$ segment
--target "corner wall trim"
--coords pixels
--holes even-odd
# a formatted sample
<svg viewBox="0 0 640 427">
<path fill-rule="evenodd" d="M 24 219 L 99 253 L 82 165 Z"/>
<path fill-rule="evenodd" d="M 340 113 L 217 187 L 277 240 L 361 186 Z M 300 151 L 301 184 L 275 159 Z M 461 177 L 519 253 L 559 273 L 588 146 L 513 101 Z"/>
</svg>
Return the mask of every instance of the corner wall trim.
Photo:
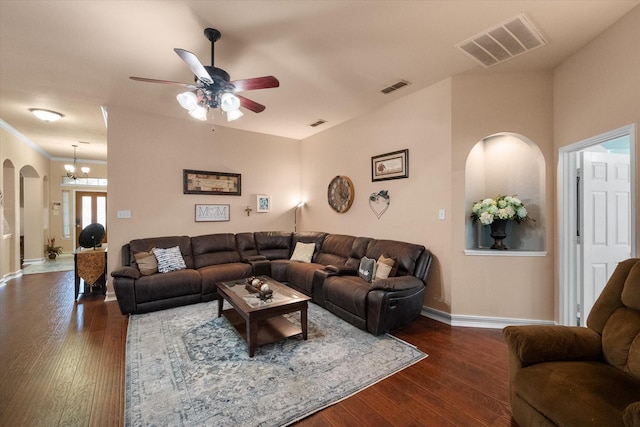
<svg viewBox="0 0 640 427">
<path fill-rule="evenodd" d="M 481 316 L 459 315 L 448 313 L 435 309 L 429 307 L 423 306 L 421 315 L 451 326 L 460 327 L 499 329 L 513 325 L 517 326 L 522 325 L 555 325 L 556 322 L 549 320 L 521 319 L 515 318 L 505 318 Z"/>
</svg>

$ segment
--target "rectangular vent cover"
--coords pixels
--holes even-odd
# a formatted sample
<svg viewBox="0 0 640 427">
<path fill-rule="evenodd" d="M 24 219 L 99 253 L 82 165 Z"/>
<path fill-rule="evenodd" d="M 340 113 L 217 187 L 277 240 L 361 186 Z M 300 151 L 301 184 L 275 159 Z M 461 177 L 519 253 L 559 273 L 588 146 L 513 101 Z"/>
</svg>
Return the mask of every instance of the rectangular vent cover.
<svg viewBox="0 0 640 427">
<path fill-rule="evenodd" d="M 474 36 L 454 46 L 458 49 L 484 67 L 488 68 L 542 46 L 546 45 L 547 43 L 540 33 L 529 21 L 523 13 L 499 25 Z"/>
<path fill-rule="evenodd" d="M 401 80 L 381 90 L 382 93 L 387 94 L 397 90 L 410 84 L 411 83 L 405 80 Z"/>
<path fill-rule="evenodd" d="M 327 122 L 325 121 L 327 120 L 320 119 L 315 122 L 309 125 L 309 126 L 314 127 L 320 126 L 321 125 Z"/>
</svg>

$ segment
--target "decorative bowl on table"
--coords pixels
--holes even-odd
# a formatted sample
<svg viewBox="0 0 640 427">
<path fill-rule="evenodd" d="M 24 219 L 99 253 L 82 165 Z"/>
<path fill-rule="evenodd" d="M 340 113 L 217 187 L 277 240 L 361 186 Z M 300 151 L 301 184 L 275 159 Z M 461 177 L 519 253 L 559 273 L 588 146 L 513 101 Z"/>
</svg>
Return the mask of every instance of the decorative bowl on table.
<svg viewBox="0 0 640 427">
<path fill-rule="evenodd" d="M 273 291 L 265 281 L 255 276 L 252 276 L 248 278 L 247 277 L 245 287 L 249 292 L 253 294 L 257 294 L 256 296 L 263 301 L 265 301 L 272 298 L 273 295 Z"/>
</svg>

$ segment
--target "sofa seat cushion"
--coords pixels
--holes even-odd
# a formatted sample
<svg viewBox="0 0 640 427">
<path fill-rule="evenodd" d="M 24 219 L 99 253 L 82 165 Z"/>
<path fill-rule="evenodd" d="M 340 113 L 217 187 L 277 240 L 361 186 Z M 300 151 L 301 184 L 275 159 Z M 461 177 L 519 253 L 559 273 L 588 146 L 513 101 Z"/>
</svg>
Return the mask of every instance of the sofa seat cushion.
<svg viewBox="0 0 640 427">
<path fill-rule="evenodd" d="M 214 265 L 203 267 L 197 270 L 202 275 L 202 293 L 204 294 L 217 293 L 216 283 L 225 281 L 236 280 L 251 276 L 252 272 L 252 268 L 250 264 L 240 262 L 236 263 L 233 263 Z"/>
<path fill-rule="evenodd" d="M 184 269 L 182 270 L 145 276 L 141 276 L 135 283 L 135 297 L 137 303 L 141 303 L 195 294 L 201 294 L 201 276 L 197 271 L 190 269 Z"/>
<path fill-rule="evenodd" d="M 314 263 L 308 263 L 292 261 L 289 265 L 287 277 L 287 281 L 290 286 L 308 296 L 313 296 L 313 282 L 314 272 L 319 269 L 323 269 L 325 265 Z"/>
<path fill-rule="evenodd" d="M 363 319 L 366 319 L 366 308 L 367 296 L 370 290 L 370 283 L 369 283 L 357 276 L 331 276 L 326 279 L 323 284 L 323 294 L 325 301 L 334 305 Z"/>
<path fill-rule="evenodd" d="M 522 369 L 517 372 L 512 384 L 515 395 L 553 422 L 558 425 L 595 426 L 623 426 L 622 414 L 626 407 L 632 403 L 640 400 L 640 381 L 611 366 L 601 362 L 583 361 L 562 361 L 536 364 Z"/>
</svg>

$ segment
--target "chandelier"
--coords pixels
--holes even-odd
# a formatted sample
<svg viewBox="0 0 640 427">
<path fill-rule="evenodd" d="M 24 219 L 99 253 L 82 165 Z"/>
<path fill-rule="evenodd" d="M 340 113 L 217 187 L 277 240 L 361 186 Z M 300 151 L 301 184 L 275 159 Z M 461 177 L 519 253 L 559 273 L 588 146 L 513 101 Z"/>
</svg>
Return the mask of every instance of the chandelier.
<svg viewBox="0 0 640 427">
<path fill-rule="evenodd" d="M 64 167 L 66 171 L 68 178 L 75 180 L 78 178 L 78 172 L 76 152 L 78 146 L 74 144 L 73 146 L 74 150 L 73 165 L 67 164 Z M 79 169 L 83 177 L 87 177 L 90 170 L 90 167 L 84 166 Z"/>
</svg>

